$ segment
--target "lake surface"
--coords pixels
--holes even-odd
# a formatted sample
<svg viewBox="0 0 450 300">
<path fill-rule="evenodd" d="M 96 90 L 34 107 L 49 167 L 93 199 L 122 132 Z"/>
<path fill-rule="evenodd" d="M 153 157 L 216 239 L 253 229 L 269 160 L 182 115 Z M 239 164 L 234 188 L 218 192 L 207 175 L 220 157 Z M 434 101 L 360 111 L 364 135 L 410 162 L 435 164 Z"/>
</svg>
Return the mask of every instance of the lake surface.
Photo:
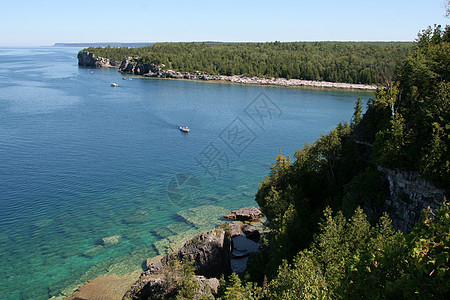
<svg viewBox="0 0 450 300">
<path fill-rule="evenodd" d="M 222 212 L 256 204 L 253 198 L 259 183 L 267 174 L 279 151 L 292 157 L 296 150 L 306 142 L 312 142 L 339 122 L 351 120 L 355 99 L 360 96 L 367 100 L 373 94 L 360 91 L 349 91 L 251 86 L 191 81 L 135 78 L 122 79 L 123 75 L 112 69 L 78 68 L 76 56 L 79 48 L 0 48 L 0 270 L 0 294 L 2 299 L 47 299 L 76 284 L 109 272 L 121 274 L 140 268 L 144 259 L 167 251 L 169 245 L 182 237 L 220 224 Z M 181 125 L 189 125 L 191 132 L 186 134 L 178 130 Z M 100 239 L 117 235 L 111 246 Z M 120 87 L 111 87 L 112 82 L 118 83 Z"/>
</svg>

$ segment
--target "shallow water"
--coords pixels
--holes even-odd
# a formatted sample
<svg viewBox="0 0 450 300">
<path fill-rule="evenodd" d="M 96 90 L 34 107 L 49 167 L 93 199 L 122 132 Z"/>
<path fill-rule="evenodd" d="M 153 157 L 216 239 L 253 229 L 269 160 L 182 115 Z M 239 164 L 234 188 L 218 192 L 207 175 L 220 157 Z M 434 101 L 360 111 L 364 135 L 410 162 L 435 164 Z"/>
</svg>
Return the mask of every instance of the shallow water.
<svg viewBox="0 0 450 300">
<path fill-rule="evenodd" d="M 0 269 L 0 296 L 6 299 L 45 299 L 76 283 L 110 272 L 124 273 L 140 267 L 144 259 L 167 250 L 168 243 L 176 242 L 180 236 L 192 234 L 221 222 L 220 216 L 225 211 L 255 204 L 254 197 L 258 184 L 268 173 L 270 165 L 279 151 L 292 157 L 296 150 L 306 142 L 312 142 L 339 122 L 349 120 L 357 97 L 369 98 L 373 95 L 367 92 L 250 86 L 177 80 L 143 79 L 122 80 L 123 75 L 112 69 L 96 70 L 77 67 L 76 48 L 0 48 Z M 121 237 L 118 243 L 109 247 L 101 246 L 101 238 L 116 235 Z M 189 134 L 182 133 L 177 127 L 187 124 L 192 130 Z M 197 211 L 180 212 L 196 207 L 202 207 Z M 115 88 L 109 86 L 113 81 L 120 85 Z"/>
</svg>

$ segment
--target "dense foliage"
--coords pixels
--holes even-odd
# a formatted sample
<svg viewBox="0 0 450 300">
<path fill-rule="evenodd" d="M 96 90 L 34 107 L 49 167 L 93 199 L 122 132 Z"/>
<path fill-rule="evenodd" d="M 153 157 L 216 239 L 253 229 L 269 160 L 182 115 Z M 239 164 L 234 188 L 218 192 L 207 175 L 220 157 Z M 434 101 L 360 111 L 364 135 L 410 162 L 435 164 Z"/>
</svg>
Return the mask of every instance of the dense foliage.
<svg viewBox="0 0 450 300">
<path fill-rule="evenodd" d="M 429 28 L 419 35 L 418 48 L 401 66 L 399 74 L 399 82 L 379 94 L 373 107 L 377 114 L 384 114 L 384 118 L 379 123 L 378 131 L 376 135 L 373 153 L 374 162 L 386 167 L 416 170 L 436 184 L 448 190 L 450 189 L 450 122 L 450 30 L 448 26 L 443 32 L 439 25 L 433 29 Z"/>
<path fill-rule="evenodd" d="M 398 80 L 377 91 L 375 98 L 369 101 L 367 112 L 363 116 L 361 99 L 356 102 L 354 115 L 351 123 L 338 124 L 336 128 L 321 137 L 312 145 L 307 144 L 295 153 L 295 162 L 280 154 L 273 165 L 269 175 L 260 185 L 256 199 L 269 221 L 270 232 L 260 254 L 252 259 L 253 265 L 262 264 L 263 268 L 249 267 L 249 273 L 252 279 L 261 281 L 261 272 L 272 278 L 270 293 L 274 298 L 289 298 L 304 292 L 300 298 L 388 298 L 397 297 L 406 298 L 419 295 L 422 299 L 431 296 L 442 297 L 449 294 L 448 271 L 449 208 L 446 202 L 433 220 L 429 215 L 425 222 L 418 226 L 405 238 L 393 231 L 382 211 L 388 192 L 386 183 L 378 170 L 378 166 L 418 172 L 426 179 L 448 192 L 450 188 L 450 77 L 450 27 L 443 29 L 438 26 L 420 32 L 415 52 L 401 63 L 398 72 Z M 358 205 L 370 215 L 370 224 L 359 209 L 353 214 Z M 325 209 L 325 216 L 322 224 L 316 222 Z M 340 211 L 333 217 L 331 211 Z M 436 249 L 436 255 L 429 254 Z"/>
<path fill-rule="evenodd" d="M 248 276 L 244 282 L 234 273 L 226 281 L 223 277 L 217 297 L 221 299 L 396 299 L 446 299 L 450 298 L 450 205 L 444 198 L 440 208 L 434 211 L 429 208 L 424 211 L 424 218 L 408 234 L 395 231 L 387 214 L 383 212 L 389 189 L 377 167 L 414 171 L 449 193 L 450 187 L 450 27 L 435 26 L 420 33 L 415 51 L 399 65 L 397 80 L 378 90 L 374 99 L 369 101 L 367 111 L 363 114 L 363 104 L 361 98 L 356 101 L 353 117 L 350 123 L 341 123 L 311 145 L 307 144 L 296 152 L 294 161 L 280 153 L 273 164 L 269 174 L 261 183 L 255 198 L 267 218 L 270 231 L 264 238 L 260 251 L 249 258 Z M 198 286 L 191 286 L 188 280 L 176 281 L 177 289 L 171 294 L 180 298 L 192 296 Z M 179 47 L 220 48 L 226 45 L 161 44 L 156 47 L 167 47 Z M 283 48 L 297 43 L 276 44 L 252 44 L 252 47 Z M 239 49 L 242 45 L 229 45 L 229 49 Z M 188 268 L 188 278 L 192 276 L 193 271 Z M 264 283 L 260 288 L 253 282 Z M 328 43 L 327 47 L 340 44 Z M 342 44 L 346 47 L 354 44 Z"/>
<path fill-rule="evenodd" d="M 369 299 L 393 298 L 409 299 L 417 297 L 423 299 L 443 299 L 449 296 L 450 290 L 449 250 L 450 246 L 450 205 L 446 201 L 435 213 L 428 209 L 424 223 L 416 224 L 413 231 L 405 236 L 393 230 L 387 215 L 382 216 L 376 226 L 371 226 L 360 208 L 356 210 L 352 218 L 347 220 L 340 211 L 334 217 L 330 208 L 326 209 L 320 227 L 320 231 L 308 249 L 299 252 L 290 264 L 285 259 L 278 270 L 277 276 L 271 281 L 267 298 L 272 299 L 354 299 L 358 298 Z"/>
<path fill-rule="evenodd" d="M 132 48 L 122 47 L 88 48 L 81 50 L 93 52 L 98 56 L 105 57 L 119 61 L 127 57 L 141 57 L 137 60 L 142 63 L 164 64 L 168 68 L 183 72 L 190 72 L 199 71 L 211 74 L 256 76 L 260 77 L 291 78 L 337 82 L 373 84 L 384 84 L 393 80 L 397 64 L 405 58 L 412 50 L 412 43 L 398 42 L 292 42 L 286 43 L 274 42 L 269 43 L 157 43 L 151 46 Z"/>
<path fill-rule="evenodd" d="M 372 226 L 361 208 L 357 208 L 351 218 L 347 218 L 340 212 L 334 214 L 330 207 L 324 210 L 317 234 L 308 248 L 298 252 L 291 261 L 283 260 L 274 277 L 265 288 L 264 292 L 253 283 L 248 281 L 244 285 L 234 273 L 226 282 L 222 277 L 219 294 L 220 299 L 362 299 L 410 299 L 414 298 L 425 299 L 448 299 L 450 294 L 450 205 L 445 199 L 440 208 L 434 212 L 429 208 L 424 211 L 424 221 L 416 224 L 412 231 L 406 235 L 394 230 L 387 214 L 383 214 L 376 225 Z"/>
</svg>

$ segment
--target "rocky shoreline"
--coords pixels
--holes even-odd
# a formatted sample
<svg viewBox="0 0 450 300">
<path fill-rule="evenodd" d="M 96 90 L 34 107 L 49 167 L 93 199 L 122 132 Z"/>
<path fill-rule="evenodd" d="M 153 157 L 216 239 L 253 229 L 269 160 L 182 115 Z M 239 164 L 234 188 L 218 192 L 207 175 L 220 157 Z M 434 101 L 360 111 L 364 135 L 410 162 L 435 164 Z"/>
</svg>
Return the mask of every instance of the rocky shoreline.
<svg viewBox="0 0 450 300">
<path fill-rule="evenodd" d="M 378 88 L 376 85 L 356 84 L 306 80 L 296 79 L 274 78 L 249 77 L 242 75 L 211 75 L 198 71 L 193 73 L 185 72 L 179 72 L 169 69 L 165 69 L 165 65 L 158 66 L 154 64 L 139 64 L 136 58 L 128 57 L 120 62 L 101 57 L 97 57 L 94 53 L 88 52 L 83 52 L 78 54 L 78 64 L 81 66 L 99 68 L 118 68 L 119 72 L 143 76 L 145 77 L 164 78 L 211 81 L 215 81 L 242 84 L 255 85 L 265 85 L 285 87 L 306 87 L 321 88 L 344 89 L 353 89 L 370 91 L 374 91 Z"/>
<path fill-rule="evenodd" d="M 207 230 L 192 236 L 189 231 L 182 233 L 184 239 L 164 248 L 157 257 L 148 258 L 144 255 L 140 257 L 144 262 L 142 271 L 136 270 L 130 273 L 118 273 L 112 272 L 88 281 L 79 287 L 68 299 L 95 299 L 99 296 L 106 297 L 101 299 L 145 299 L 154 297 L 167 285 L 165 277 L 173 266 L 174 261 L 180 261 L 186 258 L 193 262 L 195 273 L 194 279 L 207 291 L 217 292 L 221 274 L 229 275 L 233 272 L 241 276 L 245 275 L 248 256 L 259 249 L 260 234 L 264 232 L 264 228 L 261 211 L 255 207 L 246 207 L 228 213 L 215 208 L 214 216 L 220 214 L 221 218 L 213 217 L 221 220 L 219 225 L 212 230 Z M 208 205 L 179 212 L 189 221 L 194 222 L 197 227 L 207 221 L 212 221 L 209 217 L 202 216 L 200 212 L 214 208 Z M 117 241 L 117 236 L 106 238 L 106 243 L 112 240 Z M 227 223 L 223 218 L 231 220 Z M 158 248 L 158 244 L 152 247 Z M 58 296 L 52 299 L 60 299 Z"/>
</svg>

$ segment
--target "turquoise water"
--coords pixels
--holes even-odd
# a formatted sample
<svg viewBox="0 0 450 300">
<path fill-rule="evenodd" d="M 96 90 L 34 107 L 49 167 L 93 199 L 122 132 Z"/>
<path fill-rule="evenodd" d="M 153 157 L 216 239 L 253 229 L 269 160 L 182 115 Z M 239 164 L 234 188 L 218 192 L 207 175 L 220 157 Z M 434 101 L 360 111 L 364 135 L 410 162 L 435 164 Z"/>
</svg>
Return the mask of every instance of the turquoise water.
<svg viewBox="0 0 450 300">
<path fill-rule="evenodd" d="M 122 274 L 140 267 L 144 259 L 167 251 L 167 246 L 181 237 L 218 224 L 223 211 L 255 204 L 254 197 L 258 184 L 268 173 L 270 165 L 279 151 L 292 157 L 296 150 L 306 142 L 312 142 L 339 122 L 349 120 L 353 112 L 354 101 L 359 96 L 368 99 L 373 94 L 363 92 L 233 85 L 218 83 L 132 78 L 126 81 L 115 69 L 94 70 L 77 67 L 76 55 L 79 49 L 69 48 L 0 48 L 0 270 L 0 294 L 2 299 L 47 299 L 76 284 L 109 272 Z M 119 243 L 110 246 L 102 245 L 101 238 L 120 235 Z M 187 124 L 192 129 L 189 134 L 182 133 L 177 127 Z M 117 82 L 119 87 L 110 87 L 111 82 Z"/>
</svg>

